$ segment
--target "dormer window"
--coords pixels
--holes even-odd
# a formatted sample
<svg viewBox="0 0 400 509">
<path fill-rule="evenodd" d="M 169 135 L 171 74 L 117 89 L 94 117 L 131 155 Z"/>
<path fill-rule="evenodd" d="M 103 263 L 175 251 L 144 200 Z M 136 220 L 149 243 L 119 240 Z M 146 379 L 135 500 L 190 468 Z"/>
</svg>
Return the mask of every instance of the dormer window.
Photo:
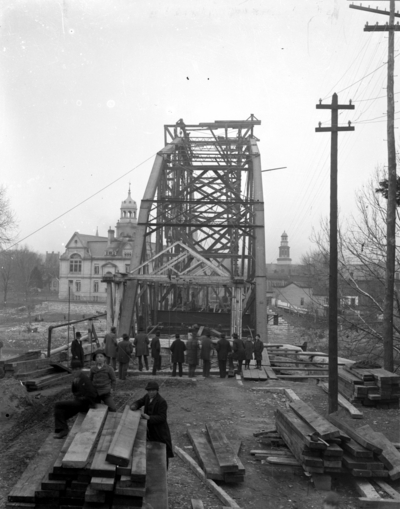
<svg viewBox="0 0 400 509">
<path fill-rule="evenodd" d="M 70 272 L 75 273 L 81 273 L 82 271 L 82 262 L 81 257 L 77 254 L 73 254 L 70 258 Z"/>
<path fill-rule="evenodd" d="M 132 251 L 124 251 L 123 254 L 124 257 L 129 257 L 129 259 L 132 255 Z"/>
</svg>

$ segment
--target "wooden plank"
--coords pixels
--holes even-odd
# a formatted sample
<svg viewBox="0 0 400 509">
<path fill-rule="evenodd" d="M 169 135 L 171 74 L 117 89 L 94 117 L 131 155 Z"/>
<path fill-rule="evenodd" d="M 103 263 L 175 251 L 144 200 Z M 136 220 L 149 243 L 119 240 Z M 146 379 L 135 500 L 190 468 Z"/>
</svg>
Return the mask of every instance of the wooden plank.
<svg viewBox="0 0 400 509">
<path fill-rule="evenodd" d="M 367 425 L 357 429 L 358 434 L 360 434 L 369 440 L 374 442 L 377 446 L 382 448 L 382 451 L 379 456 L 379 460 L 381 460 L 389 471 L 389 475 L 392 480 L 400 479 L 400 453 L 393 445 L 385 436 L 385 435 L 379 432 L 374 432 L 370 426 Z"/>
<path fill-rule="evenodd" d="M 121 479 L 117 481 L 115 489 L 115 493 L 118 495 L 123 495 L 131 497 L 144 497 L 146 492 L 146 488 L 145 484 L 138 486 L 139 483 L 133 482 L 129 476 L 121 476 Z"/>
<path fill-rule="evenodd" d="M 191 499 L 191 505 L 192 509 L 204 509 L 204 506 L 202 501 L 197 499 Z"/>
<path fill-rule="evenodd" d="M 106 494 L 104 491 L 95 490 L 89 486 L 86 489 L 84 498 L 85 502 L 94 503 L 103 503 L 105 502 Z"/>
<path fill-rule="evenodd" d="M 384 464 L 372 458 L 355 458 L 345 453 L 342 459 L 343 465 L 352 470 L 354 469 L 371 470 L 384 470 Z"/>
<path fill-rule="evenodd" d="M 329 378 L 329 375 L 304 375 L 306 374 L 298 375 L 285 375 L 281 374 L 276 377 L 279 379 L 325 379 Z"/>
<path fill-rule="evenodd" d="M 88 463 L 90 455 L 94 447 L 97 438 L 101 430 L 109 408 L 100 407 L 102 408 L 90 409 L 88 412 L 81 426 L 80 430 L 74 438 L 62 461 L 63 467 L 72 467 L 76 468 L 83 467 Z"/>
<path fill-rule="evenodd" d="M 382 448 L 364 437 L 358 434 L 357 430 L 347 424 L 341 420 L 333 413 L 328 416 L 328 420 L 337 427 L 344 432 L 356 442 L 367 449 L 373 452 L 378 454 L 382 452 Z"/>
<path fill-rule="evenodd" d="M 262 386 L 258 386 L 256 387 L 252 387 L 251 390 L 258 391 L 262 391 L 276 393 L 284 393 L 285 389 L 282 387 L 276 387 Z"/>
<path fill-rule="evenodd" d="M 328 421 L 320 415 L 311 407 L 302 401 L 301 400 L 290 403 L 290 406 L 294 411 L 297 414 L 315 430 L 323 440 L 331 439 L 340 436 L 339 430 Z"/>
<path fill-rule="evenodd" d="M 363 447 L 352 439 L 348 442 L 342 444 L 342 448 L 356 458 L 372 458 L 373 456 L 373 452 Z"/>
<path fill-rule="evenodd" d="M 119 423 L 121 415 L 113 412 L 108 414 L 104 425 L 100 439 L 95 452 L 94 457 L 90 466 L 90 474 L 94 477 L 105 477 L 114 478 L 116 474 L 116 466 L 106 461 L 106 457 L 115 431 Z"/>
<path fill-rule="evenodd" d="M 400 493 L 384 481 L 383 481 L 379 479 L 374 479 L 374 482 L 392 498 L 396 500 L 400 500 Z"/>
<path fill-rule="evenodd" d="M 256 450 L 251 450 L 250 453 L 251 455 L 266 456 L 282 456 L 293 457 L 293 455 L 289 449 L 284 450 L 264 449 L 254 449 Z"/>
<path fill-rule="evenodd" d="M 204 471 L 207 478 L 217 480 L 224 480 L 224 475 L 219 466 L 219 464 L 210 444 L 205 435 L 199 428 L 191 428 L 187 430 L 187 433 L 201 467 Z"/>
<path fill-rule="evenodd" d="M 206 424 L 206 426 L 210 440 L 211 446 L 217 459 L 219 465 L 222 472 L 233 472 L 238 471 L 238 465 L 235 456 L 235 454 L 228 440 L 225 435 L 222 431 L 218 424 L 210 422 Z"/>
<path fill-rule="evenodd" d="M 42 481 L 49 471 L 61 450 L 63 444 L 62 440 L 53 439 L 53 432 L 47 438 L 27 467 L 9 494 L 8 499 L 9 502 L 18 502 L 35 503 L 35 493 L 41 486 Z"/>
<path fill-rule="evenodd" d="M 359 497 L 357 506 L 361 509 L 399 509 L 399 503 L 397 500 L 387 499 L 382 499 L 378 500 L 361 497 Z"/>
<path fill-rule="evenodd" d="M 285 396 L 289 399 L 290 402 L 299 401 L 300 399 L 295 392 L 291 389 L 286 389 L 285 387 L 284 392 Z"/>
<path fill-rule="evenodd" d="M 221 501 L 228 507 L 235 509 L 240 509 L 240 506 L 221 488 L 216 484 L 213 480 L 207 479 L 205 474 L 194 460 L 185 452 L 181 449 L 175 445 L 174 450 L 177 456 L 183 460 L 195 474 L 198 478 L 202 480 L 217 497 Z"/>
<path fill-rule="evenodd" d="M 147 448 L 146 444 L 147 436 L 147 420 L 141 419 L 139 423 L 132 451 L 132 460 L 130 474 L 131 480 L 135 482 L 146 482 L 147 462 Z"/>
<path fill-rule="evenodd" d="M 115 480 L 114 478 L 102 477 L 92 477 L 90 485 L 90 488 L 94 490 L 112 492 L 114 489 Z"/>
<path fill-rule="evenodd" d="M 278 378 L 274 371 L 273 370 L 270 366 L 263 366 L 263 368 L 268 378 L 273 380 L 277 380 Z"/>
<path fill-rule="evenodd" d="M 130 410 L 129 405 L 126 405 L 116 432 L 115 433 L 111 443 L 105 460 L 116 465 L 127 466 L 129 463 L 138 427 L 141 417 L 141 413 L 139 410 L 135 411 Z"/>
<path fill-rule="evenodd" d="M 166 445 L 158 442 L 147 442 L 147 465 L 146 488 L 146 492 L 143 501 L 143 505 L 147 505 L 155 509 L 168 509 L 167 469 L 166 460 Z"/>
<path fill-rule="evenodd" d="M 326 450 L 327 448 L 326 442 L 316 441 L 311 440 L 311 435 L 313 432 L 313 428 L 309 424 L 302 420 L 295 414 L 289 411 L 284 411 L 277 409 L 275 413 L 275 418 L 278 431 L 281 433 L 284 427 L 291 435 L 295 436 L 297 442 L 301 443 L 302 447 L 307 447 L 311 449 L 317 449 Z"/>
<path fill-rule="evenodd" d="M 271 457 L 271 456 L 266 458 L 266 461 L 271 464 L 279 465 L 294 466 L 300 466 L 303 464 L 301 463 L 295 459 L 288 458 L 282 457 L 276 456 L 278 457 Z"/>
<path fill-rule="evenodd" d="M 361 412 L 355 407 L 343 396 L 339 394 L 338 397 L 338 401 L 339 405 L 346 409 L 349 413 L 352 418 L 355 419 L 359 419 L 363 418 L 363 413 Z M 329 394 L 329 389 L 328 384 L 321 382 L 320 381 L 319 385 L 325 392 Z"/>
</svg>

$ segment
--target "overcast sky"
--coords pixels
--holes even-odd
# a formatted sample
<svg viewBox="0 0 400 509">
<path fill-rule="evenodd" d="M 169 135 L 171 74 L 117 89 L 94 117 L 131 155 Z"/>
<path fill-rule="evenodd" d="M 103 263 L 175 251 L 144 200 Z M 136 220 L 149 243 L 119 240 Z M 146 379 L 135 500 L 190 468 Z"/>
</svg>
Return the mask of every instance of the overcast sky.
<svg viewBox="0 0 400 509">
<path fill-rule="evenodd" d="M 340 103 L 354 102 L 355 110 L 344 110 L 339 119 L 345 126 L 350 119 L 357 130 L 339 134 L 339 205 L 343 219 L 354 213 L 355 193 L 372 178 L 376 167 L 387 165 L 386 112 L 387 33 L 363 32 L 364 24 L 386 23 L 388 17 L 351 9 L 345 0 L 160 0 L 1 0 L 0 86 L 1 104 L 1 178 L 19 223 L 19 239 L 36 251 L 62 251 L 74 232 L 105 235 L 109 226 L 114 227 L 131 181 L 132 195 L 139 206 L 156 152 L 163 147 L 163 126 L 181 119 L 192 124 L 223 119 L 243 120 L 253 113 L 263 124 L 256 128 L 263 169 L 284 166 L 288 168 L 263 174 L 266 229 L 266 262 L 276 261 L 282 231 L 287 231 L 294 263 L 311 248 L 310 233 L 329 212 L 330 134 L 314 133 L 319 121 L 330 126 L 330 112 L 314 108 L 320 99 L 329 104 L 333 91 L 338 93 Z M 43 226 L 85 200 L 88 200 L 47 227 Z M 396 34 L 396 53 L 400 42 Z"/>
</svg>

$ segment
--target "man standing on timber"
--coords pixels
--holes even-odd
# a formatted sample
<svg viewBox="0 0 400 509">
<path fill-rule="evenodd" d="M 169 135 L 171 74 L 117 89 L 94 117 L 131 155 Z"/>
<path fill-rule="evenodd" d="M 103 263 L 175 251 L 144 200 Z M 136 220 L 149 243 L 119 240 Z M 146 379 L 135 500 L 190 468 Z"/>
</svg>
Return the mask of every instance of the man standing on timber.
<svg viewBox="0 0 400 509">
<path fill-rule="evenodd" d="M 150 341 L 147 335 L 144 331 L 143 328 L 139 328 L 139 331 L 135 338 L 133 343 L 135 347 L 135 354 L 138 359 L 139 363 L 139 371 L 143 371 L 143 366 L 142 357 L 144 357 L 144 362 L 147 372 L 149 368 L 148 365 L 149 345 Z"/>
<path fill-rule="evenodd" d="M 72 366 L 72 361 L 76 360 L 80 362 L 80 367 L 83 368 L 84 366 L 84 353 L 81 341 L 81 334 L 78 330 L 75 335 L 75 339 L 72 341 L 71 346 L 71 368 Z"/>
<path fill-rule="evenodd" d="M 102 401 L 108 406 L 110 412 L 116 412 L 116 407 L 112 397 L 112 393 L 115 389 L 116 385 L 116 377 L 113 368 L 105 363 L 106 358 L 103 350 L 99 350 L 93 353 L 93 359 L 96 363 L 90 370 L 90 379 L 97 391 L 98 396 L 96 402 L 100 403 Z"/>
<path fill-rule="evenodd" d="M 159 393 L 159 386 L 157 382 L 152 381 L 147 384 L 145 389 L 147 393 L 146 395 L 132 404 L 130 408 L 132 410 L 137 410 L 144 406 L 144 412 L 141 417 L 142 418 L 147 420 L 147 440 L 166 444 L 167 464 L 168 469 L 169 458 L 174 457 L 171 436 L 167 420 L 167 410 L 168 406 L 166 401 Z"/>
<path fill-rule="evenodd" d="M 95 388 L 89 378 L 82 371 L 81 362 L 76 359 L 71 362 L 72 373 L 74 377 L 72 383 L 71 389 L 74 396 L 74 401 L 63 401 L 55 403 L 54 411 L 55 425 L 55 433 L 54 438 L 61 439 L 68 435 L 69 430 L 67 420 L 81 412 L 85 413 L 91 408 L 95 408 L 95 404 L 97 393 Z"/>
<path fill-rule="evenodd" d="M 195 378 L 195 370 L 198 363 L 199 346 L 196 334 L 191 330 L 189 330 L 188 335 L 188 339 L 186 345 L 187 357 L 186 355 L 187 362 L 189 366 L 189 375 L 188 373 L 189 378 Z"/>
<path fill-rule="evenodd" d="M 264 345 L 259 334 L 256 334 L 255 338 L 254 347 L 254 356 L 257 364 L 256 369 L 262 369 L 262 354 L 264 347 Z"/>
<path fill-rule="evenodd" d="M 210 331 L 206 331 L 208 332 L 200 337 L 201 348 L 201 352 L 200 356 L 203 362 L 203 376 L 206 378 L 210 377 L 211 357 L 212 347 L 212 343 Z"/>
<path fill-rule="evenodd" d="M 172 352 L 172 357 L 173 369 L 172 376 L 175 377 L 176 375 L 176 368 L 178 363 L 179 369 L 179 377 L 182 377 L 183 372 L 182 365 L 184 361 L 184 353 L 186 349 L 186 345 L 184 343 L 180 338 L 180 334 L 176 334 L 175 337 L 176 338 L 173 342 L 170 347 L 170 351 Z"/>
<path fill-rule="evenodd" d="M 161 370 L 161 352 L 160 337 L 160 333 L 161 332 L 157 331 L 151 341 L 150 345 L 151 355 L 153 359 L 153 365 L 152 374 L 156 376 L 157 370 Z"/>
<path fill-rule="evenodd" d="M 127 373 L 129 364 L 133 350 L 133 347 L 129 339 L 129 335 L 124 333 L 122 336 L 122 341 L 118 345 L 117 352 L 117 356 L 119 368 L 119 380 L 126 380 Z"/>
<path fill-rule="evenodd" d="M 226 377 L 226 365 L 229 353 L 231 352 L 231 347 L 230 342 L 226 339 L 225 334 L 221 334 L 220 338 L 216 344 L 216 348 L 218 355 L 219 370 L 221 379 Z"/>
<path fill-rule="evenodd" d="M 105 353 L 107 361 L 107 365 L 111 365 L 115 372 L 116 368 L 116 364 L 117 350 L 118 345 L 116 333 L 116 327 L 111 327 L 110 332 L 105 335 L 104 343 L 105 347 Z"/>
</svg>

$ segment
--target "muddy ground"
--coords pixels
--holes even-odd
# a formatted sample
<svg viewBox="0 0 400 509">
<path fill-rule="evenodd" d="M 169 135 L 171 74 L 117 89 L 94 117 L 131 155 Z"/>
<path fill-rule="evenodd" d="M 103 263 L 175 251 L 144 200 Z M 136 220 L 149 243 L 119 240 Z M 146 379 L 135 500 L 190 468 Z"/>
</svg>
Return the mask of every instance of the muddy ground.
<svg viewBox="0 0 400 509">
<path fill-rule="evenodd" d="M 168 417 L 174 443 L 194 456 L 186 432 L 190 426 L 203 426 L 210 421 L 220 422 L 229 438 L 242 440 L 240 457 L 246 469 L 245 482 L 233 485 L 220 484 L 242 508 L 261 509 L 306 509 L 321 508 L 326 493 L 317 491 L 310 478 L 300 471 L 262 464 L 250 455 L 250 450 L 264 446 L 253 434 L 274 422 L 274 412 L 277 407 L 286 408 L 286 399 L 280 394 L 261 394 L 250 389 L 264 382 L 244 382 L 240 386 L 235 378 L 223 379 L 215 376 L 209 379 L 198 377 L 197 382 L 158 377 L 161 385 L 160 392 L 169 404 Z M 44 439 L 53 431 L 53 405 L 56 400 L 70 398 L 70 389 L 68 384 L 33 393 L 33 404 L 21 410 L 18 416 L 0 423 L 0 507 L 4 508 L 7 495 L 39 448 Z M 190 470 L 180 458 L 176 457 L 171 461 L 168 474 L 169 508 L 174 509 L 190 508 L 190 500 L 194 498 L 202 500 L 206 509 L 221 508 L 222 504 Z M 356 421 L 346 418 L 355 427 L 369 423 L 376 431 L 383 431 L 391 441 L 400 441 L 399 432 L 400 410 L 378 410 L 374 408 L 363 408 L 364 419 Z M 298 383 L 277 381 L 269 382 L 269 386 L 292 388 L 303 400 L 311 404 L 324 415 L 327 410 L 327 396 L 314 382 Z M 118 382 L 116 400 L 120 410 L 128 402 L 143 395 L 145 385 L 151 376 L 130 376 L 128 380 Z M 354 508 L 357 496 L 353 477 L 333 476 L 332 487 L 342 498 L 344 508 Z M 400 480 L 393 484 L 400 491 Z"/>
</svg>

